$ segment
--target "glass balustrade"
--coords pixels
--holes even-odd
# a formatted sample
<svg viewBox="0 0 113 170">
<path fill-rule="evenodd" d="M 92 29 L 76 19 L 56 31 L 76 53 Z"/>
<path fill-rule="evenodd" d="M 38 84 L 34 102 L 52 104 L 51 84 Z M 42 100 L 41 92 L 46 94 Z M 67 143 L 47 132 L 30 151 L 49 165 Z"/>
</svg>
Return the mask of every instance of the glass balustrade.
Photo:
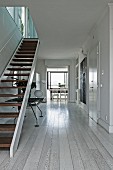
<svg viewBox="0 0 113 170">
<path fill-rule="evenodd" d="M 35 28 L 33 22 L 32 17 L 31 17 L 29 9 L 26 7 L 6 7 L 6 8 L 15 22 L 18 27 L 24 38 L 38 38 L 38 36 Z"/>
</svg>

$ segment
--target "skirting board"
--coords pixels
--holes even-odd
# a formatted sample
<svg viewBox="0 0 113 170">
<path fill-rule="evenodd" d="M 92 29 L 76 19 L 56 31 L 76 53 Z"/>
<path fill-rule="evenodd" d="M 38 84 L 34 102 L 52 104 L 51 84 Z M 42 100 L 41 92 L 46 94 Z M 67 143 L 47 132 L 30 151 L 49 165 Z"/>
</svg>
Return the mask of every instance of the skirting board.
<svg viewBox="0 0 113 170">
<path fill-rule="evenodd" d="M 80 101 L 79 105 L 81 108 L 87 112 L 88 112 L 87 105 L 81 102 Z"/>
<path fill-rule="evenodd" d="M 103 119 L 98 119 L 98 124 L 104 128 L 108 133 L 113 133 L 113 126 L 111 126 L 102 120 Z"/>
<path fill-rule="evenodd" d="M 68 103 L 75 103 L 75 101 L 73 100 L 68 100 Z"/>
</svg>

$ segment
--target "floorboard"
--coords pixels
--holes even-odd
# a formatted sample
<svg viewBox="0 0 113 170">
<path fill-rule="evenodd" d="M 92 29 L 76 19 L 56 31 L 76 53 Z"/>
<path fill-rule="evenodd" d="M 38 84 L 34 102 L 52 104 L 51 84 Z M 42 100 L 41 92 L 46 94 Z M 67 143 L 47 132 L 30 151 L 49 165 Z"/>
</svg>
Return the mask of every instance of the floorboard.
<svg viewBox="0 0 113 170">
<path fill-rule="evenodd" d="M 41 104 L 40 106 L 43 112 L 44 117 L 38 119 L 40 127 L 35 127 L 35 119 L 30 109 L 27 109 L 23 128 L 19 145 L 17 152 L 15 154 L 14 158 L 9 159 L 9 151 L 0 151 L 0 170 L 113 170 L 113 134 L 109 134 L 103 129 L 98 125 L 90 119 L 88 117 L 87 113 L 81 109 L 76 105 L 71 103 L 67 104 L 68 103 L 62 101 L 60 102 L 55 101 Z M 7 121 L 10 122 L 11 120 Z M 1 124 L 1 118 L 0 121 Z"/>
</svg>

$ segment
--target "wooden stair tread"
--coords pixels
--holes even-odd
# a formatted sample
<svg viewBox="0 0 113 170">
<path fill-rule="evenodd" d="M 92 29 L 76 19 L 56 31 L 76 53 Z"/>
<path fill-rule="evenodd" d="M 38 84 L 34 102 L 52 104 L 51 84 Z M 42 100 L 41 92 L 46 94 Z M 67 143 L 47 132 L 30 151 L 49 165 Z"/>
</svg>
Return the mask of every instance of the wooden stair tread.
<svg viewBox="0 0 113 170">
<path fill-rule="evenodd" d="M 0 118 L 17 118 L 19 114 L 19 112 L 0 112 Z"/>
<path fill-rule="evenodd" d="M 11 144 L 12 140 L 12 137 L 0 137 L 0 148 L 9 148 Z"/>
<path fill-rule="evenodd" d="M 37 44 L 24 44 L 20 45 L 19 49 L 24 48 L 29 49 L 27 48 L 34 49 L 35 48 L 36 49 Z"/>
<path fill-rule="evenodd" d="M 23 42 L 21 43 L 36 43 L 37 45 L 38 40 L 27 40 L 27 38 L 24 38 Z M 31 38 L 30 37 L 30 39 L 31 39 Z"/>
<path fill-rule="evenodd" d="M 32 63 L 10 63 L 10 65 L 15 66 L 32 66 Z"/>
<path fill-rule="evenodd" d="M 29 41 L 24 41 L 23 39 L 23 43 L 22 41 L 21 45 L 25 44 L 32 45 L 37 45 L 37 42 L 39 41 L 33 41 L 35 42 L 31 41 L 27 42 Z"/>
<path fill-rule="evenodd" d="M 14 79 L 8 80 L 9 79 L 5 80 L 1 80 L 1 82 L 27 82 L 29 80 L 12 80 Z"/>
<path fill-rule="evenodd" d="M 4 103 L 0 103 L 0 106 L 21 106 L 23 104 L 19 103 L 14 103 L 8 102 L 10 103 L 6 102 Z"/>
<path fill-rule="evenodd" d="M 35 51 L 17 51 L 17 54 L 27 54 L 25 55 L 30 54 L 35 54 Z"/>
<path fill-rule="evenodd" d="M 15 71 L 30 71 L 32 69 L 30 68 L 9 68 L 6 70 Z"/>
<path fill-rule="evenodd" d="M 0 131 L 14 131 L 15 129 L 16 124 L 0 124 Z"/>
<path fill-rule="evenodd" d="M 19 46 L 26 46 L 24 45 L 29 46 L 37 46 L 37 42 L 21 42 L 23 43 Z"/>
<path fill-rule="evenodd" d="M 34 52 L 35 54 L 35 49 L 21 49 L 23 48 L 17 50 L 19 51 L 16 52 L 24 52 L 22 51 L 27 52 Z"/>
<path fill-rule="evenodd" d="M 33 56 L 29 56 L 25 55 L 27 56 L 21 55 L 22 56 L 18 55 L 19 56 L 15 55 L 15 58 L 19 59 L 17 58 L 22 59 L 33 59 L 34 58 L 34 54 Z"/>
<path fill-rule="evenodd" d="M 6 76 L 29 76 L 29 73 L 23 74 L 25 73 L 20 73 L 14 74 L 10 73 L 7 73 L 3 75 Z"/>
<path fill-rule="evenodd" d="M 36 46 L 37 44 L 37 42 L 25 42 L 25 41 L 21 43 L 20 46 L 28 45 L 31 46 Z"/>
<path fill-rule="evenodd" d="M 23 94 L 0 94 L 0 97 L 23 97 L 25 95 Z"/>
<path fill-rule="evenodd" d="M 17 58 L 22 58 L 20 57 L 24 58 L 29 57 L 30 58 L 34 58 L 34 54 L 15 54 L 16 59 Z"/>
<path fill-rule="evenodd" d="M 4 143 L 5 144 L 9 143 L 10 142 L 11 144 L 12 138 L 13 137 L 0 137 L 0 144 Z"/>
<path fill-rule="evenodd" d="M 27 51 L 25 50 L 31 51 L 36 49 L 36 45 L 35 48 L 33 45 L 32 47 L 30 46 L 26 47 L 28 46 L 20 46 L 22 47 L 18 48 L 19 51 L 23 50 Z"/>
<path fill-rule="evenodd" d="M 13 59 L 13 61 L 18 62 L 33 62 L 33 59 L 28 59 L 30 58 L 25 59 L 19 58 L 17 59 Z"/>
<path fill-rule="evenodd" d="M 23 49 L 22 48 L 22 52 L 24 51 L 25 52 L 34 52 L 35 54 L 35 49 L 30 50 L 32 49 L 28 50 L 29 49 L 25 50 Z M 19 50 L 16 52 L 20 52 L 21 50 L 21 49 L 17 49 Z"/>
<path fill-rule="evenodd" d="M 27 42 L 29 41 L 24 41 L 23 39 L 22 45 L 25 44 L 33 45 L 37 45 L 37 42 L 36 41 L 32 42 L 34 41 Z"/>
<path fill-rule="evenodd" d="M 2 86 L 4 87 L 0 87 L 0 89 L 23 89 L 27 87 L 25 86 Z"/>
<path fill-rule="evenodd" d="M 34 56 L 35 52 L 31 52 L 27 51 L 29 52 L 24 51 L 26 52 L 23 51 L 19 52 L 19 51 L 15 54 L 23 55 L 24 54 L 28 55 L 26 54 L 32 54 L 34 58 Z"/>
<path fill-rule="evenodd" d="M 37 49 L 35 48 L 30 49 L 32 48 L 20 48 L 17 50 L 22 52 L 25 51 L 29 52 L 30 51 L 35 51 Z"/>
</svg>

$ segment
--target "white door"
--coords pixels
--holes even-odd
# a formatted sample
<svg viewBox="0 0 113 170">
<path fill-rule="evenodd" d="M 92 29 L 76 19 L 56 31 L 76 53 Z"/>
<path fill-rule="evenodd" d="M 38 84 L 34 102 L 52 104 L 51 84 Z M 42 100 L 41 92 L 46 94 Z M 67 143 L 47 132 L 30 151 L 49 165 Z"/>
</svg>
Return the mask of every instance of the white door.
<svg viewBox="0 0 113 170">
<path fill-rule="evenodd" d="M 99 85 L 98 87 L 99 81 L 99 75 L 98 77 L 99 73 L 99 44 L 95 46 L 91 51 L 89 55 L 89 115 L 93 120 L 97 122 L 97 121 L 99 117 L 98 112 L 99 114 L 98 110 L 99 112 Z"/>
</svg>

